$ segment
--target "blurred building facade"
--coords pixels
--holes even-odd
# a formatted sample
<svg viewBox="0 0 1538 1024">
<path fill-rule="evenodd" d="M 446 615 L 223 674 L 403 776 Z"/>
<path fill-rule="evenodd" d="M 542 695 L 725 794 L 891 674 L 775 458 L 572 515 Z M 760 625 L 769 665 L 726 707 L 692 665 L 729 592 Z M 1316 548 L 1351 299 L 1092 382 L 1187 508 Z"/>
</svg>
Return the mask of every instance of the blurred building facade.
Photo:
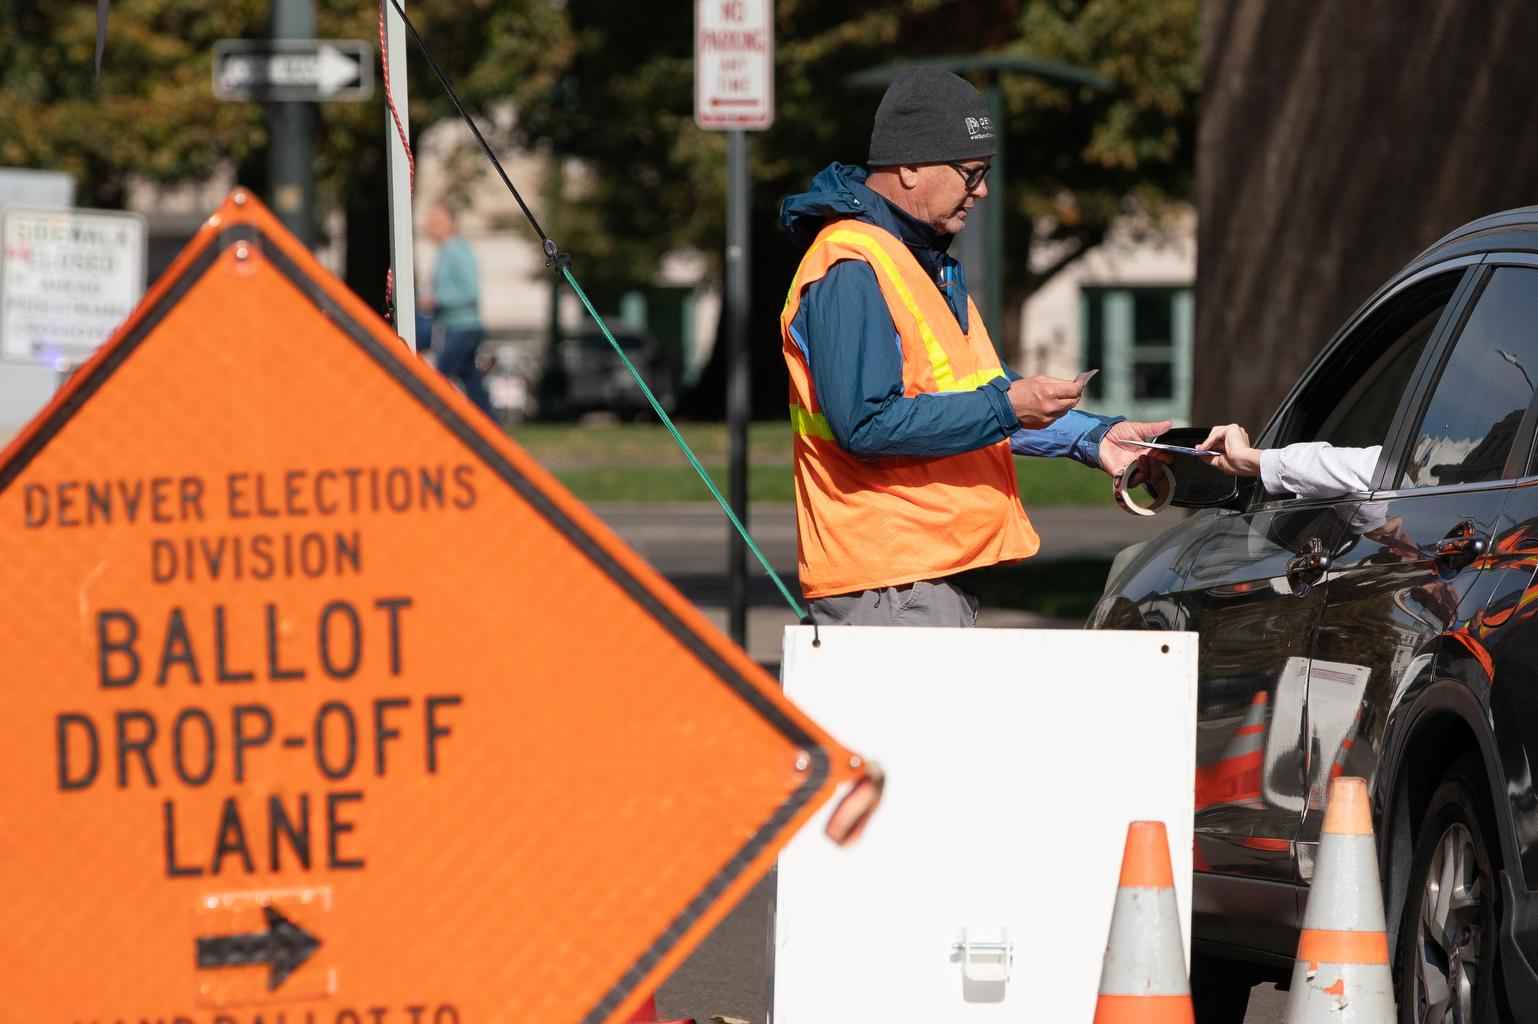
<svg viewBox="0 0 1538 1024">
<path fill-rule="evenodd" d="M 1101 371 L 1089 384 L 1083 409 L 1147 420 L 1173 419 L 1178 423 L 1189 422 L 1192 390 L 1196 256 L 1196 219 L 1194 210 L 1186 209 L 1157 221 L 1130 215 L 1113 226 L 1106 241 L 1058 272 L 1024 302 L 1016 370 L 1024 375 L 1045 374 L 1067 378 L 1089 368 Z M 1052 266 L 1059 255 L 1052 246 L 1037 244 L 1032 251 L 1033 270 Z"/>
<path fill-rule="evenodd" d="M 416 149 L 416 257 L 419 285 L 430 282 L 437 251 L 421 228 L 431 205 L 444 199 L 457 206 L 459 229 L 476 253 L 481 277 L 481 311 L 487 337 L 481 356 L 494 364 L 487 378 L 494 404 L 509 419 L 531 414 L 539 402 L 562 402 L 561 412 L 576 414 L 609 410 L 623 414 L 640 413 L 642 398 L 576 298 L 547 267 L 538 241 L 463 122 L 448 120 L 424 132 Z M 713 348 L 720 295 L 707 261 L 698 253 L 678 252 L 665 259 L 656 278 L 614 293 L 589 294 L 629 356 L 665 402 L 696 378 Z M 531 205 L 541 203 L 541 191 L 553 178 L 552 157 L 516 151 L 498 156 Z M 597 367 L 605 381 L 565 381 L 566 397 L 539 394 L 541 380 L 552 357 L 564 361 L 567 379 Z M 582 166 L 568 162 L 559 169 L 565 179 L 581 181 Z"/>
<path fill-rule="evenodd" d="M 507 420 L 552 412 L 571 414 L 607 410 L 636 416 L 645 412 L 640 395 L 569 289 L 558 287 L 530 230 L 464 124 L 450 120 L 423 132 L 416 149 L 416 264 L 419 289 L 430 281 L 437 251 L 421 227 L 434 202 L 450 201 L 458 211 L 458 227 L 477 255 L 482 285 L 481 313 L 488 338 L 482 352 L 494 404 Z M 1084 408 L 1150 419 L 1190 420 L 1192 399 L 1197 222 L 1189 208 L 1156 220 L 1132 214 L 1122 219 L 1103 243 L 1058 272 L 1023 304 L 1020 333 L 1004 350 L 1017 372 L 1068 377 L 1088 368 L 1102 371 L 1090 384 Z M 721 303 L 717 282 L 703 254 L 680 251 L 664 261 L 657 277 L 617 292 L 592 296 L 627 353 L 666 402 L 693 383 L 712 355 Z M 231 167 L 203 181 L 171 189 L 135 180 L 128 186 L 127 207 L 145 216 L 148 230 L 148 278 L 152 283 L 238 182 Z M 550 156 L 515 151 L 502 155 L 508 172 L 536 205 L 557 175 Z M 318 259 L 340 277 L 345 266 L 346 226 L 341 211 L 332 211 L 321 225 Z M 1049 244 L 1037 244 L 1031 252 L 1034 272 L 1056 263 L 1060 254 Z M 549 392 L 546 373 L 553 359 L 560 364 L 564 400 Z M 570 162 L 558 169 L 568 182 L 580 185 L 583 168 Z"/>
<path fill-rule="evenodd" d="M 534 414 L 540 398 L 539 385 L 549 359 L 563 359 L 573 368 L 600 363 L 606 381 L 576 397 L 570 412 L 597 411 L 616 395 L 621 412 L 635 411 L 641 397 L 568 288 L 556 289 L 541 249 L 498 176 L 482 156 L 465 124 L 444 121 L 423 133 L 416 148 L 415 253 L 419 289 L 431 280 L 437 250 L 421 230 L 432 204 L 445 199 L 457 207 L 459 229 L 476 253 L 481 279 L 481 311 L 487 337 L 482 353 L 495 406 L 508 419 Z M 666 259 L 657 278 L 616 293 L 591 295 L 632 359 L 646 365 L 648 380 L 665 399 L 694 380 L 712 352 L 720 294 L 706 260 L 700 254 L 683 252 Z M 234 168 L 227 168 L 203 181 L 171 189 L 136 180 L 129 185 L 126 207 L 147 217 L 148 276 L 151 283 L 167 267 L 209 215 L 237 184 Z M 542 186 L 552 178 L 550 157 L 516 151 L 501 155 L 507 171 L 532 203 L 539 204 Z M 325 267 L 342 276 L 347 241 L 344 217 L 337 210 L 324 217 L 317 255 Z M 569 166 L 562 172 L 580 179 L 581 167 Z"/>
</svg>

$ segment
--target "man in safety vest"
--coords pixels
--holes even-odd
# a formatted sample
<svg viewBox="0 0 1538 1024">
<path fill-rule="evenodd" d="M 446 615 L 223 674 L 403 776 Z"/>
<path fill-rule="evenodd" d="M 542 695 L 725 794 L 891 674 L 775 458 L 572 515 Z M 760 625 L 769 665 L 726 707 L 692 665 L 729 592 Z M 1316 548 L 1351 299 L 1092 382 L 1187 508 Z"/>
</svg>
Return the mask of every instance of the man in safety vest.
<svg viewBox="0 0 1538 1024">
<path fill-rule="evenodd" d="M 1021 378 L 1002 365 L 967 291 L 962 266 L 945 251 L 982 197 L 997 135 L 983 96 L 962 78 L 936 68 L 914 68 L 899 75 L 880 102 L 871 138 L 868 170 L 835 163 L 816 176 L 809 192 L 785 200 L 781 219 L 794 244 L 806 248 L 781 317 L 783 351 L 789 369 L 801 582 L 815 621 L 825 624 L 974 626 L 978 603 L 965 584 L 965 572 L 1034 555 L 1040 543 L 1019 501 L 1012 455 L 1066 456 L 1114 475 L 1143 453 L 1120 440 L 1154 438 L 1171 424 L 1130 423 L 1075 411 L 1084 382 L 1044 377 Z"/>
</svg>

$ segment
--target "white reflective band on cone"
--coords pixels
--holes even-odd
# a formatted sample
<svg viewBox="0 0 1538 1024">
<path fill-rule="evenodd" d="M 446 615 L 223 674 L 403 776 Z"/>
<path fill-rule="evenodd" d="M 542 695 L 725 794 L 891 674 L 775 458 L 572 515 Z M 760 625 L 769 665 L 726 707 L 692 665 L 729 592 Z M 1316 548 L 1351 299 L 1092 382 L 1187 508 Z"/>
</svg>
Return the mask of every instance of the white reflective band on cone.
<svg viewBox="0 0 1538 1024">
<path fill-rule="evenodd" d="M 1141 516 L 1151 516 L 1167 505 L 1174 490 L 1174 477 L 1167 465 L 1157 464 L 1160 472 L 1151 485 L 1155 495 L 1151 504 L 1143 505 L 1133 499 L 1132 492 L 1135 488 L 1143 486 L 1145 482 L 1139 478 L 1134 481 L 1134 475 L 1139 473 L 1140 463 L 1135 461 L 1127 466 L 1113 480 L 1113 495 L 1118 505 L 1127 512 Z"/>
<path fill-rule="evenodd" d="M 1173 888 L 1118 887 L 1098 992 L 1102 995 L 1147 996 L 1190 995 L 1175 892 Z"/>
<path fill-rule="evenodd" d="M 1384 908 L 1377 882 L 1377 854 L 1374 836 L 1369 835 L 1334 835 L 1332 855 L 1328 860 L 1320 858 L 1315 869 L 1304 918 L 1304 928 L 1359 932 L 1386 932 Z"/>
</svg>

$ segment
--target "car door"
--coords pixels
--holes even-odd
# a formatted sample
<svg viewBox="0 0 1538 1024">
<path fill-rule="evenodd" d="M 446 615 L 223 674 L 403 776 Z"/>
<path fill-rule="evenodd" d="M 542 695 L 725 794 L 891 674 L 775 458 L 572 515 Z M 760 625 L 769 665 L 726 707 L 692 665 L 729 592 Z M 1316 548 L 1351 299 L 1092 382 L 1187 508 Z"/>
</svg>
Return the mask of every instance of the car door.
<svg viewBox="0 0 1538 1024">
<path fill-rule="evenodd" d="M 1457 329 L 1448 332 L 1417 389 L 1408 397 L 1392 442 L 1378 468 L 1378 489 L 1352 511 L 1348 528 L 1356 542 L 1332 561 L 1324 616 L 1316 630 L 1305 727 L 1308 797 L 1299 848 L 1301 876 L 1310 879 L 1329 779 L 1343 773 L 1372 778 L 1385 724 L 1397 690 L 1435 638 L 1476 613 L 1489 595 L 1474 585 L 1496 538 L 1510 532 L 1500 519 L 1514 481 L 1526 471 L 1529 443 L 1517 444 L 1519 435 L 1532 438 L 1533 374 L 1538 373 L 1538 268 L 1488 264 L 1474 273 Z"/>
<path fill-rule="evenodd" d="M 1201 634 L 1196 803 L 1196 862 L 1200 871 L 1288 883 L 1298 880 L 1295 845 L 1307 806 L 1307 700 L 1314 633 L 1326 611 L 1327 571 L 1332 559 L 1357 543 L 1349 524 L 1362 496 L 1306 499 L 1265 493 L 1257 481 L 1245 510 L 1217 517 L 1186 581 L 1187 599 Z M 1326 424 L 1381 444 L 1419 372 L 1469 271 L 1457 265 L 1414 278 L 1366 311 L 1292 394 L 1261 441 L 1262 447 L 1312 440 Z"/>
</svg>

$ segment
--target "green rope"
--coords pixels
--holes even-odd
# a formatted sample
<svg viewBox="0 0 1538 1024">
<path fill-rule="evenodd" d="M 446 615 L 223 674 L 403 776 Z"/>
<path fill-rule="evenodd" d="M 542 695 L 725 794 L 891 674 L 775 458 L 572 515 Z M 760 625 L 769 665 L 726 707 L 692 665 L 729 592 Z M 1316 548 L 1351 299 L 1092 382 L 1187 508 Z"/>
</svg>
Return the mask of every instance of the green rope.
<svg viewBox="0 0 1538 1024">
<path fill-rule="evenodd" d="M 642 391 L 649 403 L 739 534 L 772 580 L 797 618 L 804 619 L 805 613 L 754 541 L 683 437 L 610 331 L 602 317 L 594 307 L 568 267 L 562 267 L 561 272 Z"/>
<path fill-rule="evenodd" d="M 742 538 L 768 574 L 798 619 L 805 621 L 806 615 L 728 504 L 639 373 L 621 348 L 571 272 L 570 259 L 543 230 L 455 90 L 398 0 L 389 0 L 409 34 L 422 51 L 436 77 L 541 241 L 547 267 L 559 269 L 641 389 L 648 401 Z M 383 0 L 381 0 L 381 27 L 383 23 Z"/>
</svg>

